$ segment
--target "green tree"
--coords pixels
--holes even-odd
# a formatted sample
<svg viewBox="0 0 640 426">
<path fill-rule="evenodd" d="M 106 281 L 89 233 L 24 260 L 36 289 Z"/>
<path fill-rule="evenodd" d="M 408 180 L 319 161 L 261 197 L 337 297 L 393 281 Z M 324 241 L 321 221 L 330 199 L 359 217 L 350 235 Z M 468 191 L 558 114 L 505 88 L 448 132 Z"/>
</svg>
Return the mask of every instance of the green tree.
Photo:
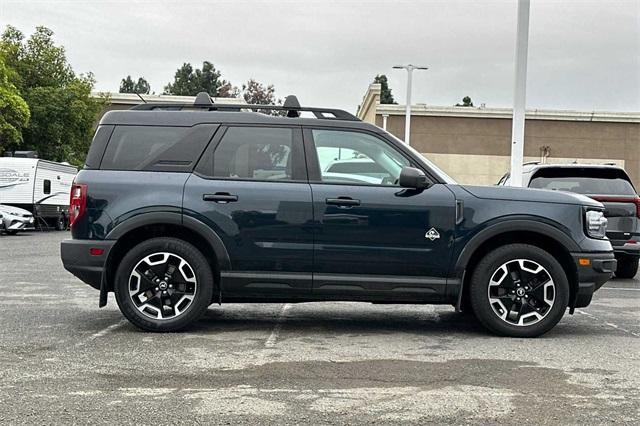
<svg viewBox="0 0 640 426">
<path fill-rule="evenodd" d="M 27 103 L 20 95 L 16 87 L 12 82 L 15 76 L 5 65 L 4 57 L 0 54 L 0 155 L 7 150 L 16 146 L 22 142 L 22 130 L 28 123 L 30 116 L 30 112 Z"/>
<path fill-rule="evenodd" d="M 137 78 L 139 79 L 135 83 L 129 74 L 126 78 L 122 79 L 120 84 L 119 93 L 129 93 L 148 94 L 150 91 L 150 86 L 144 77 Z"/>
<path fill-rule="evenodd" d="M 385 74 L 380 74 L 382 75 L 377 75 L 374 79 L 373 83 L 381 85 L 381 91 L 380 104 L 396 104 L 393 97 L 392 92 L 388 85 L 388 80 Z"/>
<path fill-rule="evenodd" d="M 195 68 L 189 63 L 185 63 L 176 71 L 173 82 L 166 85 L 164 90 L 164 94 L 190 96 L 194 96 L 201 92 L 205 92 L 214 97 L 228 97 L 234 93 L 233 87 L 227 81 L 222 79 L 220 71 L 216 70 L 212 62 L 204 61 L 201 69 Z"/>
<path fill-rule="evenodd" d="M 467 107 L 472 107 L 474 106 L 472 100 L 469 96 L 465 96 L 462 100 L 462 104 L 458 103 L 454 106 Z"/>
<path fill-rule="evenodd" d="M 275 89 L 273 85 L 265 85 L 251 78 L 247 83 L 242 85 L 242 96 L 246 103 L 258 105 L 272 105 L 281 104 L 281 100 L 275 98 Z"/>
<path fill-rule="evenodd" d="M 135 93 L 135 84 L 130 75 L 123 79 L 122 78 L 119 89 L 119 93 Z"/>
<path fill-rule="evenodd" d="M 0 39 L 0 53 L 6 57 L 6 65 L 18 75 L 16 86 L 29 107 L 31 118 L 28 125 L 22 132 L 24 149 L 36 150 L 41 158 L 57 161 L 68 161 L 78 166 L 82 165 L 90 144 L 97 117 L 105 102 L 104 98 L 96 98 L 90 95 L 96 81 L 92 74 L 76 75 L 67 60 L 64 48 L 55 44 L 52 31 L 44 27 L 37 27 L 35 32 L 26 40 L 21 32 L 8 26 Z"/>
</svg>

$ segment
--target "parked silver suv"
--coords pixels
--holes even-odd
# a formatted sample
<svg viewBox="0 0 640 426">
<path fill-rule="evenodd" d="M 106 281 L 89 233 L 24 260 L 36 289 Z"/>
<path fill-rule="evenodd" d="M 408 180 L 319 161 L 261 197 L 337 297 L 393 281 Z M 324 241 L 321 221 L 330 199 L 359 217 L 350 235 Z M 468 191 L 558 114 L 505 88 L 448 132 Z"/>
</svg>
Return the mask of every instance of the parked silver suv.
<svg viewBox="0 0 640 426">
<path fill-rule="evenodd" d="M 526 163 L 523 170 L 523 186 L 533 188 L 575 192 L 586 195 L 605 204 L 605 216 L 608 220 L 607 233 L 615 252 L 618 261 L 617 265 L 616 276 L 620 278 L 632 278 L 637 274 L 640 256 L 640 197 L 624 169 L 614 165 L 572 164 L 550 164 Z M 510 177 L 506 173 L 497 185 L 509 185 Z"/>
</svg>

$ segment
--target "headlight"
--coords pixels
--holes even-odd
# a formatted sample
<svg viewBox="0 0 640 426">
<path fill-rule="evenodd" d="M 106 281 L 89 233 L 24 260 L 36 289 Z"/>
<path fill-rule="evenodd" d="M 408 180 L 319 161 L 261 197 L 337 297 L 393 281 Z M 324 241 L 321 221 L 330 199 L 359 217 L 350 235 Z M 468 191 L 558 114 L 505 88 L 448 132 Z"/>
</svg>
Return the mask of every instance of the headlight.
<svg viewBox="0 0 640 426">
<path fill-rule="evenodd" d="M 586 232 L 589 237 L 593 238 L 602 239 L 606 237 L 606 233 L 607 225 L 608 220 L 604 216 L 603 211 L 591 210 L 587 210 L 585 213 L 585 220 Z"/>
</svg>

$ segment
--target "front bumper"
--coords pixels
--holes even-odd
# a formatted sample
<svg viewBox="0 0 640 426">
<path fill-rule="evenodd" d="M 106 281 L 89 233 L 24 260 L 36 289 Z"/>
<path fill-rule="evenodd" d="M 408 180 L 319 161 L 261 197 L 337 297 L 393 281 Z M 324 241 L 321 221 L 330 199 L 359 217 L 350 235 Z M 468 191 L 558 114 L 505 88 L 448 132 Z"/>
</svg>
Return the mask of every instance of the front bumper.
<svg viewBox="0 0 640 426">
<path fill-rule="evenodd" d="M 5 219 L 5 226 L 6 230 L 11 231 L 26 231 L 35 229 L 34 224 L 34 217 L 25 217 L 11 216 Z"/>
<path fill-rule="evenodd" d="M 571 253 L 576 264 L 578 273 L 578 287 L 570 304 L 571 309 L 585 307 L 590 304 L 593 294 L 605 283 L 612 278 L 616 268 L 617 263 L 613 251 L 609 252 L 593 253 Z"/>
<path fill-rule="evenodd" d="M 112 247 L 116 242 L 112 240 L 78 240 L 68 239 L 61 242 L 61 257 L 64 268 L 68 271 L 87 284 L 96 289 L 100 289 L 103 275 L 107 258 Z M 92 255 L 90 249 L 102 249 L 102 254 L 96 255 Z"/>
</svg>

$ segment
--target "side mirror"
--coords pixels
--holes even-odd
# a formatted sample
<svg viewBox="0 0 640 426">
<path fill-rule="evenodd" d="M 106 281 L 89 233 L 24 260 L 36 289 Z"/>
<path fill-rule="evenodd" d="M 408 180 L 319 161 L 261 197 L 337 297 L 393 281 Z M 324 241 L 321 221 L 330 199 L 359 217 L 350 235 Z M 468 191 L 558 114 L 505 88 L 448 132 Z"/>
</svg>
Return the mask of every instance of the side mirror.
<svg viewBox="0 0 640 426">
<path fill-rule="evenodd" d="M 424 172 L 418 169 L 410 167 L 404 167 L 401 171 L 399 178 L 399 186 L 406 188 L 419 189 L 423 189 L 428 188 L 430 184 L 428 179 Z"/>
</svg>

